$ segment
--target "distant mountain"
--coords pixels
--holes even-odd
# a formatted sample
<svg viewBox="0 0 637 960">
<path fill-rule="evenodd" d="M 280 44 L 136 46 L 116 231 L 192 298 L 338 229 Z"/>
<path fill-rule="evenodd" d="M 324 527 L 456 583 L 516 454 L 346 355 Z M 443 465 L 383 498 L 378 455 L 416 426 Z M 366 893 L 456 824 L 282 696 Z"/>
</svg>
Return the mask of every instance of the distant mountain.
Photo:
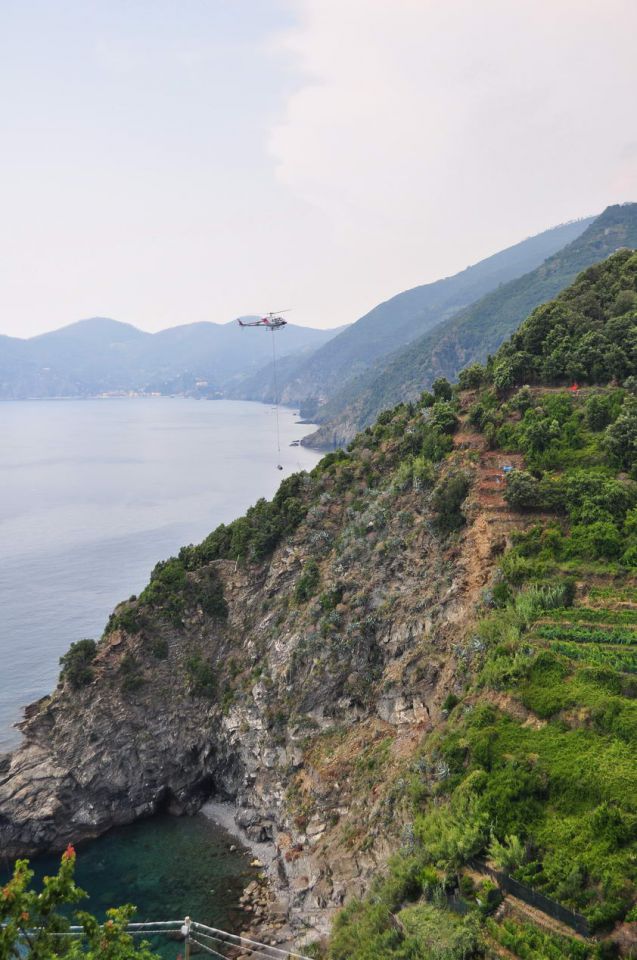
<svg viewBox="0 0 637 960">
<path fill-rule="evenodd" d="M 415 398 L 439 376 L 455 379 L 460 370 L 471 362 L 486 360 L 534 308 L 554 297 L 570 284 L 582 270 L 604 259 L 621 247 L 637 248 L 637 203 L 610 206 L 588 225 L 578 237 L 535 269 L 493 291 L 439 324 L 407 347 L 395 352 L 361 376 L 346 382 L 319 411 L 318 419 L 323 427 L 303 441 L 306 445 L 327 448 L 346 444 L 359 429 L 371 423 L 380 412 L 402 401 Z"/>
<path fill-rule="evenodd" d="M 277 336 L 277 353 L 284 360 L 290 354 L 317 349 L 343 329 L 321 330 L 288 324 L 283 334 L 260 330 L 242 330 L 236 323 L 218 324 L 204 322 L 170 328 L 154 334 L 144 332 L 131 325 L 97 316 L 27 340 L 0 335 L 0 399 L 94 396 L 98 394 L 130 391 L 211 395 L 221 393 L 237 377 L 247 375 L 268 363 L 272 355 L 272 336 Z"/>
<path fill-rule="evenodd" d="M 278 381 L 281 396 L 285 402 L 296 403 L 313 398 L 323 401 L 335 395 L 343 385 L 374 366 L 377 362 L 401 347 L 417 339 L 440 322 L 499 286 L 535 268 L 551 255 L 579 236 L 594 219 L 589 218 L 559 226 L 527 239 L 474 265 L 451 277 L 417 287 L 398 294 L 375 308 L 309 356 L 288 362 L 279 372 Z M 269 366 L 230 388 L 230 395 L 245 399 L 272 400 L 274 395 L 273 369 Z"/>
</svg>

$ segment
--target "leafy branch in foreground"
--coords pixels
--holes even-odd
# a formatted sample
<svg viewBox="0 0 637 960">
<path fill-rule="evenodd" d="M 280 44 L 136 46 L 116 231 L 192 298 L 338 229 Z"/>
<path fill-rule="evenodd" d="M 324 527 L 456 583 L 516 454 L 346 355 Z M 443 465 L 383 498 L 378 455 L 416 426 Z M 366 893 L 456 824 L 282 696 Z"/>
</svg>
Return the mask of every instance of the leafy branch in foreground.
<svg viewBox="0 0 637 960">
<path fill-rule="evenodd" d="M 37 891 L 30 886 L 34 875 L 27 860 L 18 860 L 15 865 L 13 876 L 0 890 L 0 960 L 11 960 L 17 958 L 32 960 L 51 960 L 62 957 L 68 960 L 158 960 L 157 955 L 151 952 L 146 943 L 135 944 L 125 928 L 136 909 L 129 905 L 107 911 L 108 919 L 102 924 L 88 912 L 77 912 L 76 919 L 84 929 L 84 938 L 65 936 L 69 931 L 70 921 L 60 910 L 85 898 L 87 894 L 76 885 L 74 877 L 76 854 L 70 845 L 62 856 L 57 876 L 44 878 L 42 890 Z"/>
</svg>

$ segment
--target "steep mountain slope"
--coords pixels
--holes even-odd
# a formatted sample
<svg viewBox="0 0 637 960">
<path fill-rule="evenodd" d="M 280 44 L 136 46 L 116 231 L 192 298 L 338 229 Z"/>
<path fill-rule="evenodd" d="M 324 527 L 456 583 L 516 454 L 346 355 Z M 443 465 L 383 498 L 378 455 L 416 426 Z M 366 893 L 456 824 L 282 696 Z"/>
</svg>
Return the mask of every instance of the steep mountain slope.
<svg viewBox="0 0 637 960">
<path fill-rule="evenodd" d="M 107 391 L 194 391 L 197 379 L 206 381 L 205 393 L 218 392 L 236 376 L 261 367 L 272 358 L 272 345 L 268 331 L 243 331 L 235 324 L 198 323 L 171 328 L 155 334 L 144 333 L 133 326 L 105 318 L 91 318 L 27 340 L 7 337 L 0 338 L 0 399 L 58 396 L 88 396 Z M 340 330 L 321 330 L 289 324 L 277 344 L 281 356 L 316 348 L 338 334 Z"/>
<path fill-rule="evenodd" d="M 438 326 L 403 350 L 397 352 L 364 375 L 348 383 L 319 410 L 318 419 L 325 426 L 303 442 L 311 446 L 330 448 L 347 443 L 358 430 L 374 420 L 379 412 L 403 400 L 413 399 L 439 376 L 454 378 L 467 363 L 486 359 L 534 307 L 550 299 L 570 283 L 581 270 L 603 258 L 622 246 L 637 247 L 637 203 L 608 207 L 580 236 L 533 271 L 500 287 Z"/>
<path fill-rule="evenodd" d="M 490 291 L 538 266 L 549 256 L 579 236 L 594 219 L 589 218 L 559 226 L 527 239 L 478 263 L 453 276 L 405 291 L 380 304 L 349 327 L 330 343 L 318 349 L 309 358 L 286 364 L 279 377 L 280 395 L 285 402 L 296 403 L 312 398 L 330 398 L 343 384 L 367 369 L 379 359 L 393 352 L 401 346 L 415 340 L 432 327 Z M 274 381 L 271 366 L 232 387 L 230 395 L 245 399 L 272 400 L 274 393 Z"/>
<path fill-rule="evenodd" d="M 357 436 L 350 451 L 328 454 L 312 472 L 288 478 L 270 504 L 260 500 L 247 514 L 157 567 L 146 590 L 117 607 L 98 645 L 82 640 L 65 655 L 59 688 L 27 711 L 24 745 L 0 761 L 0 847 L 9 854 L 65 844 L 159 809 L 193 810 L 211 793 L 236 801 L 238 818 L 253 838 L 274 843 L 282 894 L 277 907 L 303 936 L 323 933 L 343 903 L 330 943 L 315 949 L 332 960 L 459 960 L 477 956 L 595 960 L 612 955 L 609 944 L 583 939 L 590 930 L 634 947 L 637 892 L 637 380 L 637 255 L 623 250 L 587 272 L 555 302 L 538 308 L 488 366 L 463 375 L 463 393 L 442 382 L 413 404 L 402 404 Z M 486 871 L 496 867 L 517 893 L 495 913 L 499 894 Z M 541 912 L 549 907 L 579 927 L 580 940 Z M 588 384 L 573 392 L 563 388 L 584 362 Z M 267 939 L 289 938 L 291 931 L 272 928 Z"/>
</svg>

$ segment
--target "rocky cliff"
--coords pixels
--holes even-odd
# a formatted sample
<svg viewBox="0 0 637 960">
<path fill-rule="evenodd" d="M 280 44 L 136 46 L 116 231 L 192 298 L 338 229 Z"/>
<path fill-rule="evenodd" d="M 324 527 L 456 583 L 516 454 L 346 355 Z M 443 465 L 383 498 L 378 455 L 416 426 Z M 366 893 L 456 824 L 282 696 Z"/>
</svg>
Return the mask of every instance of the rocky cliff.
<svg viewBox="0 0 637 960">
<path fill-rule="evenodd" d="M 290 891 L 292 914 L 321 929 L 344 896 L 362 889 L 401 831 L 401 792 L 395 789 L 422 737 L 441 717 L 443 701 L 460 683 L 455 653 L 504 543 L 510 517 L 499 493 L 482 504 L 480 492 L 493 465 L 488 451 L 474 449 L 461 431 L 452 452 L 436 470 L 413 456 L 424 444 L 449 450 L 452 438 L 421 407 L 409 405 L 360 437 L 349 454 L 330 455 L 312 473 L 287 480 L 272 504 L 260 503 L 246 517 L 156 569 L 148 589 L 116 610 L 100 642 L 80 666 L 68 662 L 57 690 L 27 710 L 23 746 L 0 762 L 0 847 L 9 856 L 56 848 L 159 810 L 192 813 L 211 795 L 235 801 L 239 821 L 255 839 L 272 838 L 279 850 L 279 871 Z M 440 494 L 460 476 L 462 490 L 450 506 Z"/>
</svg>

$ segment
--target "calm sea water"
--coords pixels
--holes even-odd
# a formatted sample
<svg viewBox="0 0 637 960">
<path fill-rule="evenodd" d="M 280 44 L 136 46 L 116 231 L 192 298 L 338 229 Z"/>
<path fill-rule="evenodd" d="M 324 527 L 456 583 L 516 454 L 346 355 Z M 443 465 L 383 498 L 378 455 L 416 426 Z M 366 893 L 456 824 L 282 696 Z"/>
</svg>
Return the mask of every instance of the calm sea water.
<svg viewBox="0 0 637 960">
<path fill-rule="evenodd" d="M 138 400 L 0 402 L 0 753 L 20 739 L 11 726 L 21 715 L 21 707 L 51 690 L 57 681 L 59 657 L 75 639 L 99 636 L 115 603 L 142 589 L 156 561 L 174 554 L 182 544 L 199 541 L 218 524 L 235 518 L 260 496 L 272 497 L 282 478 L 299 469 L 309 469 L 320 459 L 313 451 L 288 445 L 308 432 L 289 410 L 280 410 L 281 456 L 277 453 L 275 416 L 271 407 L 247 402 L 164 399 Z M 191 818 L 159 817 L 113 831 L 78 852 L 78 882 L 92 894 L 87 907 L 99 911 L 126 901 L 138 905 L 141 918 L 175 918 L 188 914 L 224 929 L 237 927 L 236 902 L 249 868 L 245 853 L 229 851 L 233 839 L 202 816 Z M 54 869 L 54 859 L 40 858 L 33 863 L 39 875 Z M 179 948 L 174 944 L 164 948 L 166 957 L 176 957 Z"/>
</svg>

